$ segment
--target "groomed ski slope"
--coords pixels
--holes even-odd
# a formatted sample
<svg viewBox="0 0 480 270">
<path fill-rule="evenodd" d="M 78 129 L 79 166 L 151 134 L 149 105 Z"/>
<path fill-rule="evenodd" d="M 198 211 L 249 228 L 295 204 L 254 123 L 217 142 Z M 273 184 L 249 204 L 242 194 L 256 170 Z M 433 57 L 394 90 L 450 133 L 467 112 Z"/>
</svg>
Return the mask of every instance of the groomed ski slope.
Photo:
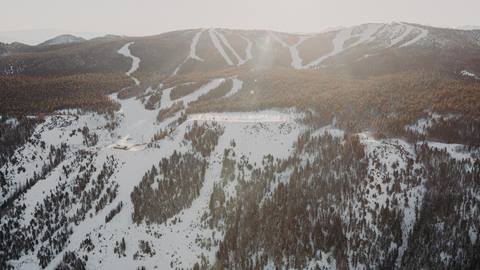
<svg viewBox="0 0 480 270">
<path fill-rule="evenodd" d="M 299 35 L 298 40 L 295 44 L 289 45 L 279 37 L 275 32 L 269 32 L 269 36 L 288 49 L 292 60 L 291 66 L 297 70 L 313 68 L 317 68 L 326 60 L 343 52 L 348 49 L 352 48 L 365 43 L 373 42 L 384 26 L 383 24 L 367 24 L 360 26 L 364 29 L 359 29 L 359 27 L 350 27 L 338 30 L 332 41 L 333 45 L 333 49 L 331 52 L 321 56 L 309 63 L 303 64 L 303 60 L 300 56 L 299 47 L 303 42 L 315 36 L 313 35 Z M 412 33 L 416 31 L 420 33 L 410 40 L 399 46 L 402 47 L 411 46 L 428 36 L 428 30 L 418 27 L 403 23 L 398 23 L 398 26 L 393 27 L 401 34 L 389 41 L 389 46 L 392 47 L 404 41 Z M 357 39 L 355 42 L 346 46 L 345 43 L 353 38 Z"/>
<path fill-rule="evenodd" d="M 192 39 L 190 47 L 189 55 L 187 56 L 183 62 L 178 65 L 174 71 L 171 76 L 173 76 L 177 75 L 183 65 L 190 59 L 196 60 L 197 61 L 204 62 L 204 59 L 200 57 L 196 54 L 196 48 L 199 41 L 201 34 L 206 30 L 202 29 L 200 31 L 196 33 Z"/>
<path fill-rule="evenodd" d="M 134 42 L 130 42 L 126 44 L 119 50 L 118 49 L 118 53 L 124 56 L 132 59 L 132 64 L 129 70 L 129 71 L 126 72 L 126 75 L 130 77 L 135 83 L 135 85 L 139 85 L 140 83 L 140 81 L 132 75 L 136 70 L 138 70 L 140 63 L 140 59 L 137 57 L 132 55 L 130 51 L 130 46 L 135 43 Z"/>
<path fill-rule="evenodd" d="M 225 36 L 220 32 L 213 28 L 209 30 L 209 34 L 212 42 L 215 48 L 229 66 L 234 66 L 232 65 L 241 66 L 248 61 L 252 59 L 252 49 L 253 43 L 249 39 L 242 35 L 238 35 L 248 43 L 245 49 L 245 58 L 241 57 L 230 44 Z M 237 62 L 236 65 L 228 55 L 224 48 L 225 46 L 236 59 Z"/>
</svg>

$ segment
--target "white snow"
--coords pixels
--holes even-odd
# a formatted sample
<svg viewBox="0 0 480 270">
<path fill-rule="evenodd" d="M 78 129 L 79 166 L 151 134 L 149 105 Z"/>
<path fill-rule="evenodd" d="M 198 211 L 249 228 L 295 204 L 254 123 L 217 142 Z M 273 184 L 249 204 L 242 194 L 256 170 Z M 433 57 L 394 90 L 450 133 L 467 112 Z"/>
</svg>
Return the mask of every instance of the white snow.
<svg viewBox="0 0 480 270">
<path fill-rule="evenodd" d="M 232 61 L 227 54 L 224 49 L 220 41 L 217 36 L 217 32 L 212 28 L 213 29 L 209 29 L 209 34 L 214 45 L 217 50 L 224 59 L 227 64 L 231 66 L 234 65 Z"/>
<path fill-rule="evenodd" d="M 85 40 L 85 39 L 71 35 L 67 34 L 63 35 L 60 35 L 46 41 L 40 44 L 41 45 L 53 45 L 68 44 L 72 43 L 81 42 Z"/>
<path fill-rule="evenodd" d="M 224 122 L 231 123 L 271 123 L 278 122 L 291 123 L 295 122 L 295 117 L 288 113 L 284 113 L 271 110 L 266 111 L 254 112 L 235 112 L 213 113 L 194 114 L 189 116 L 189 119 L 193 121 L 214 121 L 222 123 Z"/>
<path fill-rule="evenodd" d="M 12 117 L 12 118 L 7 119 L 5 122 L 6 124 L 12 126 L 10 127 L 14 127 L 18 126 L 19 123 L 17 119 Z"/>
<path fill-rule="evenodd" d="M 240 57 L 229 43 L 227 39 L 225 37 L 221 32 L 215 31 L 215 34 L 219 37 L 221 42 L 229 49 L 232 54 L 236 57 L 238 62 L 237 66 L 240 66 L 245 63 L 245 60 L 244 60 Z"/>
<path fill-rule="evenodd" d="M 439 150 L 443 150 L 447 152 L 451 157 L 452 158 L 458 161 L 460 161 L 464 159 L 473 159 L 470 153 L 466 151 L 462 150 L 466 147 L 465 146 L 461 144 L 452 144 L 437 142 L 427 141 L 429 147 L 438 149 Z"/>
<path fill-rule="evenodd" d="M 402 31 L 400 35 L 390 41 L 390 47 L 392 47 L 394 46 L 405 39 L 412 31 L 415 28 L 407 24 L 399 24 L 398 26 L 400 27 L 401 31 Z"/>
<path fill-rule="evenodd" d="M 158 142 L 158 148 L 143 148 L 136 151 L 121 151 L 107 146 L 109 141 L 123 134 L 131 134 L 137 121 L 142 123 L 136 128 L 147 133 L 154 125 L 139 101 L 132 98 L 122 102 L 122 118 L 121 125 L 111 137 L 105 134 L 106 140 L 101 143 L 92 164 L 99 169 L 108 156 L 113 155 L 119 160 L 119 169 L 111 178 L 119 184 L 118 196 L 100 212 L 91 216 L 88 213 L 86 219 L 73 227 L 73 232 L 65 249 L 55 257 L 46 269 L 53 269 L 61 261 L 64 251 L 75 250 L 79 255 L 88 254 L 87 269 L 135 269 L 139 266 L 145 266 L 149 269 L 171 269 L 171 261 L 176 267 L 191 268 L 202 253 L 213 264 L 218 246 L 213 245 L 211 249 L 202 248 L 197 240 L 220 240 L 223 233 L 203 227 L 202 216 L 207 211 L 214 183 L 220 180 L 223 153 L 224 149 L 231 147 L 232 138 L 236 143 L 235 150 L 237 160 L 245 156 L 253 166 L 260 165 L 264 155 L 272 154 L 280 158 L 286 158 L 291 152 L 293 144 L 302 128 L 296 121 L 297 115 L 287 111 L 274 111 L 198 114 L 189 116 L 186 122 L 176 128 L 175 136 Z M 133 207 L 129 194 L 139 182 L 146 171 L 163 157 L 167 157 L 175 151 L 186 152 L 190 146 L 182 139 L 186 129 L 193 121 L 208 122 L 215 121 L 226 128 L 218 144 L 208 160 L 208 165 L 204 184 L 200 191 L 199 197 L 194 200 L 191 206 L 162 224 L 148 225 L 144 223 L 139 225 L 133 224 L 131 216 Z M 37 201 L 41 201 L 50 190 L 54 190 L 62 171 L 60 166 L 48 179 L 37 184 L 27 194 L 27 211 L 31 213 Z M 147 256 L 139 260 L 132 260 L 133 255 L 138 249 L 138 240 L 148 240 L 157 254 L 152 257 Z M 26 269 L 37 268 L 35 252 L 13 262 L 17 269 Z M 119 258 L 113 251 L 113 243 L 122 239 L 125 238 L 127 256 Z M 123 202 L 123 208 L 110 223 L 105 224 L 104 219 L 106 214 L 121 201 Z M 79 248 L 80 244 L 88 234 L 96 247 L 89 254 Z M 125 136 L 120 140 L 129 141 L 139 134 Z M 75 129 L 77 122 L 73 122 L 69 129 Z M 60 131 L 55 128 L 51 130 L 56 134 Z M 68 158 L 65 163 L 71 162 L 72 158 Z M 173 219 L 177 220 L 176 225 L 172 224 Z M 320 260 L 315 264 L 323 264 Z M 55 134 L 52 138 L 57 139 Z"/>
<path fill-rule="evenodd" d="M 240 90 L 242 89 L 243 85 L 243 81 L 240 80 L 236 78 L 232 78 L 232 82 L 233 82 L 231 90 L 229 92 L 225 94 L 224 98 L 230 97 L 234 95 Z"/>
<path fill-rule="evenodd" d="M 222 78 L 218 78 L 220 79 L 214 79 L 207 83 L 208 84 L 203 85 L 197 90 L 190 94 L 180 98 L 174 101 L 171 100 L 170 95 L 172 88 L 167 89 L 163 90 L 161 101 L 161 108 L 163 109 L 167 108 L 171 106 L 176 102 L 183 102 L 185 107 L 186 106 L 190 103 L 195 101 L 201 96 L 206 94 L 210 91 L 216 88 L 222 83 L 226 80 Z"/>
<path fill-rule="evenodd" d="M 465 70 L 462 70 L 460 74 L 464 76 L 475 77 L 477 76 L 473 73 L 469 71 Z"/>
<path fill-rule="evenodd" d="M 233 54 L 236 59 L 238 63 L 235 65 L 240 66 L 244 64 L 248 61 L 252 59 L 252 42 L 242 35 L 238 35 L 248 43 L 245 50 L 245 60 L 240 56 L 230 44 L 225 36 L 221 32 L 216 30 L 212 28 L 213 29 L 209 29 L 209 34 L 214 45 L 217 50 L 222 56 L 228 65 L 234 65 L 234 62 L 230 58 L 226 52 L 224 46 Z"/>
<path fill-rule="evenodd" d="M 332 125 L 328 125 L 319 129 L 312 133 L 312 136 L 320 136 L 325 134 L 326 133 L 327 133 L 333 137 L 341 138 L 345 138 L 344 137 L 345 132 L 343 130 L 336 128 Z"/>
<path fill-rule="evenodd" d="M 469 77 L 473 78 L 477 80 L 480 80 L 480 77 L 478 76 L 474 73 L 470 71 L 466 70 L 463 70 L 459 73 L 463 76 Z"/>
<path fill-rule="evenodd" d="M 415 27 L 416 30 L 421 32 L 416 36 L 416 37 L 409 41 L 401 45 L 400 47 L 404 47 L 412 45 L 425 38 L 428 34 L 428 30 L 419 27 Z"/>
<path fill-rule="evenodd" d="M 253 59 L 252 52 L 252 50 L 253 44 L 251 40 L 242 35 L 240 35 L 241 38 L 247 42 L 247 47 L 245 49 L 245 53 L 246 57 L 245 61 L 249 61 L 249 60 Z"/>
<path fill-rule="evenodd" d="M 426 129 L 432 127 L 434 123 L 434 121 L 441 119 L 442 117 L 441 115 L 433 112 L 429 112 L 428 111 L 427 116 L 420 118 L 414 123 L 405 127 L 408 130 L 419 133 L 420 134 L 425 135 L 426 131 Z"/>
<path fill-rule="evenodd" d="M 205 31 L 203 28 L 202 30 L 195 34 L 195 35 L 192 40 L 192 42 L 190 48 L 189 58 L 194 59 L 198 61 L 204 62 L 204 59 L 200 57 L 196 54 L 196 48 L 199 41 L 201 34 Z"/>
<path fill-rule="evenodd" d="M 132 59 L 132 64 L 129 70 L 129 71 L 126 72 L 126 75 L 130 77 L 135 83 L 137 85 L 141 84 L 140 83 L 140 81 L 136 78 L 131 75 L 133 73 L 139 68 L 140 60 L 138 57 L 132 55 L 129 48 L 135 42 L 130 42 L 126 44 L 119 50 L 118 49 L 118 53 L 124 56 Z"/>
<path fill-rule="evenodd" d="M 305 68 L 302 64 L 302 60 L 299 54 L 298 47 L 301 44 L 306 40 L 312 37 L 313 36 L 300 36 L 297 42 L 293 45 L 289 45 L 285 42 L 277 35 L 273 32 L 269 32 L 269 33 L 273 39 L 280 43 L 283 47 L 288 48 L 292 59 L 291 66 L 298 70 L 301 69 Z"/>
<path fill-rule="evenodd" d="M 179 64 L 174 71 L 171 76 L 173 76 L 177 75 L 182 66 L 190 59 L 193 59 L 202 62 L 204 62 L 204 59 L 200 57 L 196 54 L 196 48 L 199 41 L 201 35 L 205 30 L 206 29 L 202 29 L 194 35 L 191 42 L 189 54 L 182 63 Z"/>
<path fill-rule="evenodd" d="M 391 203 L 394 196 L 398 200 L 398 204 L 402 206 L 404 217 L 401 225 L 402 229 L 402 244 L 399 248 L 399 255 L 395 264 L 400 265 L 403 254 L 408 245 L 408 236 L 413 228 L 416 220 L 415 211 L 415 206 L 421 207 L 426 189 L 425 184 L 425 178 L 419 174 L 415 177 L 421 177 L 421 182 L 417 185 L 401 183 L 401 188 L 402 192 L 389 195 L 386 191 L 393 188 L 393 181 L 385 182 L 385 177 L 391 177 L 395 170 L 399 171 L 405 170 L 408 159 L 415 160 L 415 152 L 413 146 L 404 141 L 399 139 L 377 140 L 372 137 L 370 133 L 365 132 L 359 134 L 361 141 L 365 146 L 366 153 L 369 157 L 368 175 L 372 177 L 373 182 L 368 182 L 366 188 L 370 190 L 364 194 L 367 200 L 367 206 L 371 209 L 376 209 L 374 204 L 378 204 L 380 208 L 386 207 L 387 198 Z M 377 160 L 380 164 L 385 165 L 386 171 L 380 166 L 375 166 L 374 160 Z M 372 225 L 372 218 L 369 213 L 368 223 Z M 404 206 L 406 199 L 409 201 L 408 206 Z M 398 163 L 396 169 L 393 168 L 394 163 Z M 421 166 L 415 163 L 414 168 Z M 375 187 L 380 187 L 380 191 Z"/>
<path fill-rule="evenodd" d="M 160 108 L 164 109 L 170 107 L 173 103 L 170 96 L 171 92 L 174 87 L 170 87 L 172 88 L 169 88 L 162 90 L 162 94 L 160 104 L 161 102 Z"/>
<path fill-rule="evenodd" d="M 291 110 L 265 110 L 267 111 L 249 112 L 234 112 L 194 114 L 189 116 L 189 121 L 207 122 L 214 121 L 224 126 L 225 131 L 222 137 L 229 142 L 234 138 L 236 145 L 234 149 L 236 156 L 238 162 L 242 156 L 247 157 L 250 163 L 254 165 L 261 165 L 264 155 L 271 154 L 276 158 L 286 158 L 290 155 L 293 148 L 293 144 L 304 127 L 297 123 L 297 120 L 301 115 Z"/>
<path fill-rule="evenodd" d="M 381 28 L 382 24 L 368 24 L 364 30 L 359 34 L 351 34 L 354 29 L 353 27 L 343 29 L 337 32 L 336 36 L 333 40 L 334 49 L 329 53 L 318 58 L 305 66 L 304 68 L 312 68 L 317 66 L 327 59 L 340 53 L 347 49 L 360 45 L 360 44 L 372 41 L 374 38 L 374 34 Z M 345 42 L 354 37 L 359 37 L 358 41 L 357 41 L 350 45 L 346 47 L 344 46 Z"/>
<path fill-rule="evenodd" d="M 301 36 L 298 41 L 298 42 L 294 44 L 295 45 L 289 47 L 289 49 L 292 59 L 292 66 L 296 69 L 301 69 L 303 68 L 302 61 L 303 61 L 299 55 L 298 46 L 306 40 L 312 37 L 310 36 Z"/>
</svg>

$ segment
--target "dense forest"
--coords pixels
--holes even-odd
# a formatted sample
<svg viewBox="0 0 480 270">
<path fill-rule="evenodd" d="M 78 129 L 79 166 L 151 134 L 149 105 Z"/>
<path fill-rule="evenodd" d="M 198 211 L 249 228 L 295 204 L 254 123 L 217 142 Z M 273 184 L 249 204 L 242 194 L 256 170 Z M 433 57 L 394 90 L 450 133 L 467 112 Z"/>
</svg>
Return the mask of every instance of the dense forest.
<svg viewBox="0 0 480 270">
<path fill-rule="evenodd" d="M 323 255 L 335 260 L 338 269 L 366 266 L 391 269 L 399 267 L 403 268 L 430 267 L 473 269 L 479 265 L 479 245 L 470 239 L 478 238 L 478 203 L 472 194 L 478 194 L 480 165 L 478 159 L 473 163 L 467 160 L 457 161 L 451 159 L 441 150 L 432 149 L 425 144 L 415 148 L 417 159 L 408 161 L 408 166 L 397 168 L 384 181 L 388 181 L 387 188 L 379 193 L 388 193 L 386 204 L 375 205 L 373 209 L 366 205 L 366 199 L 373 189 L 365 188 L 374 176 L 367 168 L 369 160 L 380 158 L 380 152 L 370 157 L 365 153 L 364 147 L 355 136 L 347 137 L 344 141 L 326 134 L 317 137 L 306 134 L 297 141 L 296 154 L 285 160 L 278 160 L 271 156 L 266 156 L 261 168 L 253 170 L 249 179 L 243 179 L 245 166 L 236 164 L 239 187 L 236 197 L 226 200 L 222 187 L 215 188 L 211 198 L 210 209 L 212 225 L 225 224 L 218 228 L 226 232 L 217 254 L 216 269 L 262 269 L 272 262 L 276 268 L 290 268 L 303 269 L 312 259 L 321 260 Z M 409 236 L 408 244 L 402 251 L 402 226 L 412 194 L 405 196 L 405 192 L 418 185 L 422 177 L 426 178 L 425 202 L 421 208 L 414 202 L 417 221 Z M 441 254 L 457 254 L 446 261 Z M 231 167 L 228 160 L 224 158 L 224 168 Z M 477 227 L 476 234 L 468 230 Z M 405 254 L 399 262 L 400 251 Z M 445 224 L 438 230 L 438 223 Z M 406 190 L 405 184 L 411 186 Z"/>
<path fill-rule="evenodd" d="M 0 76 L 0 94 L 2 97 L 0 100 L 0 114 L 7 114 L 20 116 L 25 115 L 35 115 L 39 113 L 50 113 L 56 110 L 72 108 L 79 108 L 87 110 L 103 112 L 109 110 L 118 109 L 118 105 L 111 101 L 107 94 L 118 90 L 130 84 L 127 78 L 121 74 L 86 74 L 81 75 L 42 77 L 20 76 Z"/>
</svg>

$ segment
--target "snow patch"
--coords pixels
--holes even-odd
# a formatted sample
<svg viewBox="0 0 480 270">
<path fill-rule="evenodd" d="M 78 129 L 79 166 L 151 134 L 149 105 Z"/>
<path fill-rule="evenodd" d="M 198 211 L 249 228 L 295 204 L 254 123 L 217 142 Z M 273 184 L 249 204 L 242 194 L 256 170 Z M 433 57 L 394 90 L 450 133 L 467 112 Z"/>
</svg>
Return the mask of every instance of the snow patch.
<svg viewBox="0 0 480 270">
<path fill-rule="evenodd" d="M 459 73 L 463 76 L 469 77 L 473 78 L 477 80 L 480 80 L 480 77 L 479 77 L 475 74 L 474 73 L 467 70 L 463 70 Z"/>
</svg>

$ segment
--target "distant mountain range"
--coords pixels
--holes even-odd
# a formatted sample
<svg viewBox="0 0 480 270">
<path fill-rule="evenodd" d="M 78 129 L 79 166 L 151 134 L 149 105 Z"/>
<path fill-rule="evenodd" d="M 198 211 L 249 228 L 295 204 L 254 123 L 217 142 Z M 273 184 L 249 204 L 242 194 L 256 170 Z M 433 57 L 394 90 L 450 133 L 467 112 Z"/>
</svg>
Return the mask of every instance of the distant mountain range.
<svg viewBox="0 0 480 270">
<path fill-rule="evenodd" d="M 67 34 L 63 35 L 60 35 L 46 41 L 38 45 L 41 46 L 58 45 L 65 44 L 76 43 L 81 42 L 86 40 L 86 39 L 79 37 Z"/>
<path fill-rule="evenodd" d="M 0 42 L 5 43 L 11 43 L 16 42 L 23 43 L 29 45 L 37 45 L 48 40 L 58 36 L 67 34 L 76 36 L 81 37 L 85 39 L 90 39 L 96 37 L 105 35 L 107 33 L 85 32 L 79 32 L 63 30 L 53 29 L 39 29 L 37 30 L 32 30 L 10 31 L 0 31 Z"/>
</svg>

